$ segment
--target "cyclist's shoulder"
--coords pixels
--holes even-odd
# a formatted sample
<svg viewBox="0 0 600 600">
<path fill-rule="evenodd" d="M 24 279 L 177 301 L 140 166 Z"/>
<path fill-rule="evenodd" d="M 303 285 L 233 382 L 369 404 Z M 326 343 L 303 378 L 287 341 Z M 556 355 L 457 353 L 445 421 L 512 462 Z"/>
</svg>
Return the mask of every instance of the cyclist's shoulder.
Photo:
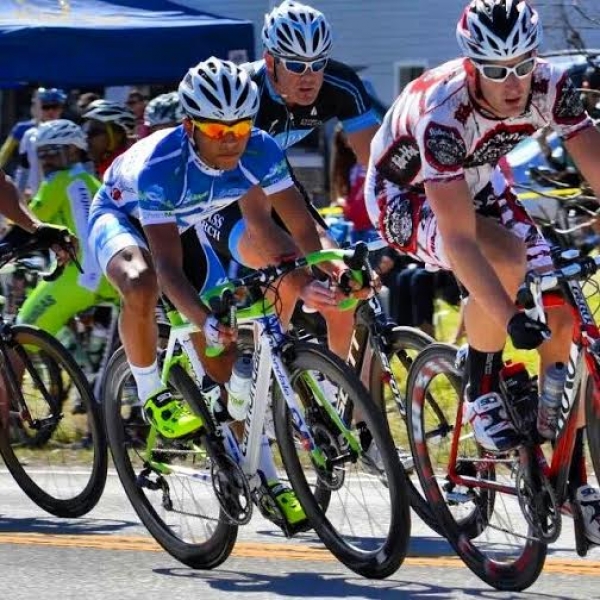
<svg viewBox="0 0 600 600">
<path fill-rule="evenodd" d="M 264 77 L 266 72 L 266 64 L 264 59 L 255 61 L 243 63 L 239 65 L 241 69 L 248 73 L 248 74 L 255 82 L 260 83 Z"/>
<path fill-rule="evenodd" d="M 336 93 L 344 96 L 353 94 L 357 92 L 366 93 L 366 89 L 364 84 L 357 73 L 355 69 L 340 61 L 330 59 L 327 64 L 324 71 L 323 86 L 330 92 Z"/>
</svg>

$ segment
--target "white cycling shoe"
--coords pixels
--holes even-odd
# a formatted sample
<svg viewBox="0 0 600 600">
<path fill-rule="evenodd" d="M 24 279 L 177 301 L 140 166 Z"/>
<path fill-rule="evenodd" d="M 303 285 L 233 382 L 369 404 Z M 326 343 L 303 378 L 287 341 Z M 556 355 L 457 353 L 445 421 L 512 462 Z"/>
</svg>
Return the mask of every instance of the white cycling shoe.
<svg viewBox="0 0 600 600">
<path fill-rule="evenodd" d="M 586 536 L 590 542 L 600 545 L 600 491 L 587 484 L 578 488 L 576 494 L 576 499 L 582 512 L 584 523 Z"/>
<path fill-rule="evenodd" d="M 486 450 L 496 453 L 503 453 L 515 448 L 520 444 L 520 439 L 509 418 L 503 398 L 498 392 L 491 392 L 478 397 L 474 401 L 465 400 L 463 407 L 463 419 L 471 424 L 477 442 Z"/>
</svg>

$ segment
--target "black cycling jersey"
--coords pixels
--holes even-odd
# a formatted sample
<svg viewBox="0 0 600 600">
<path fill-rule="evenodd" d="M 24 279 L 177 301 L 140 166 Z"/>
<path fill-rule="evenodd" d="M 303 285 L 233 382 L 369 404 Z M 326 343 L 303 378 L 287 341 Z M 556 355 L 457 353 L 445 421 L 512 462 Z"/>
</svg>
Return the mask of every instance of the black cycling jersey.
<svg viewBox="0 0 600 600">
<path fill-rule="evenodd" d="M 332 60 L 326 65 L 322 87 L 313 105 L 287 107 L 282 99 L 275 91 L 267 75 L 265 60 L 242 65 L 249 73 L 260 89 L 260 107 L 254 123 L 257 127 L 266 131 L 275 138 L 283 149 L 289 148 L 305 137 L 321 124 L 335 118 L 341 121 L 347 134 L 379 124 L 379 120 L 372 107 L 371 99 L 363 83 L 354 71 L 345 64 Z"/>
</svg>

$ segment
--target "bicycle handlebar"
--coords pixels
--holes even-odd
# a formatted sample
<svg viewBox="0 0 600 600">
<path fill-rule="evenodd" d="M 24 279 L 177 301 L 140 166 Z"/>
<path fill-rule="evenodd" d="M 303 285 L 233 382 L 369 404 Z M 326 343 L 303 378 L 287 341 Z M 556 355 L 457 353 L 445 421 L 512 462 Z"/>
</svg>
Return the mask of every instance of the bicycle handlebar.
<svg viewBox="0 0 600 600">
<path fill-rule="evenodd" d="M 600 255 L 595 257 L 585 256 L 579 256 L 578 250 L 565 250 L 560 254 L 559 259 L 565 261 L 560 267 L 545 273 L 540 273 L 533 271 L 528 272 L 525 277 L 525 281 L 517 292 L 517 301 L 524 309 L 528 317 L 545 322 L 545 317 L 541 297 L 541 293 L 556 287 L 560 282 L 586 279 L 596 273 L 600 267 Z"/>
<path fill-rule="evenodd" d="M 368 260 L 369 250 L 365 242 L 360 242 L 352 249 L 330 249 L 318 251 L 296 259 L 284 261 L 278 265 L 257 270 L 243 277 L 234 279 L 222 285 L 207 291 L 201 297 L 202 301 L 210 307 L 215 316 L 230 327 L 235 327 L 237 305 L 239 295 L 235 293 L 242 288 L 254 289 L 263 287 L 290 273 L 296 269 L 318 265 L 323 263 L 342 259 L 352 272 L 352 277 L 361 282 L 365 282 L 364 275 L 368 276 L 366 284 L 371 282 L 372 271 Z M 352 298 L 347 298 L 340 303 L 340 309 L 343 310 L 354 307 L 358 301 Z M 206 352 L 207 356 L 216 357 L 222 352 L 221 348 L 207 348 Z M 345 283 L 346 290 L 342 286 L 344 282 L 340 281 L 340 285 L 345 293 L 351 293 L 348 278 Z"/>
<path fill-rule="evenodd" d="M 12 261 L 36 251 L 45 250 L 49 249 L 47 243 L 42 242 L 34 235 L 26 242 L 17 246 L 6 243 L 0 245 L 0 267 Z M 60 247 L 68 253 L 70 259 L 75 265 L 78 270 L 83 274 L 83 270 L 77 258 L 74 244 L 71 235 L 66 233 L 61 241 L 52 244 Z M 40 275 L 44 281 L 54 281 L 60 277 L 64 271 L 65 265 L 57 263 L 51 271 L 41 271 Z"/>
</svg>

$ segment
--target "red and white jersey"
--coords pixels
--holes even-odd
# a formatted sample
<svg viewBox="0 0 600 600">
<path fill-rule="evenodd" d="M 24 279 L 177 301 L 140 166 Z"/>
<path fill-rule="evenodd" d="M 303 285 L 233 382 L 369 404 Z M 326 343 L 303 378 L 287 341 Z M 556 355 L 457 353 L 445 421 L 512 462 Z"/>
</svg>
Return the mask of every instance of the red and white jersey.
<svg viewBox="0 0 600 600">
<path fill-rule="evenodd" d="M 427 72 L 407 86 L 388 111 L 379 130 L 371 143 L 371 153 L 365 191 L 369 212 L 376 211 L 376 197 L 386 181 L 402 188 L 421 188 L 425 181 L 447 181 L 460 178 L 465 178 L 474 197 L 489 183 L 498 161 L 525 138 L 544 126 L 549 125 L 563 137 L 568 138 L 593 124 L 566 72 L 541 59 L 534 69 L 530 102 L 525 113 L 517 117 L 501 119 L 483 111 L 473 100 L 469 94 L 463 58 L 443 64 Z"/>
</svg>

